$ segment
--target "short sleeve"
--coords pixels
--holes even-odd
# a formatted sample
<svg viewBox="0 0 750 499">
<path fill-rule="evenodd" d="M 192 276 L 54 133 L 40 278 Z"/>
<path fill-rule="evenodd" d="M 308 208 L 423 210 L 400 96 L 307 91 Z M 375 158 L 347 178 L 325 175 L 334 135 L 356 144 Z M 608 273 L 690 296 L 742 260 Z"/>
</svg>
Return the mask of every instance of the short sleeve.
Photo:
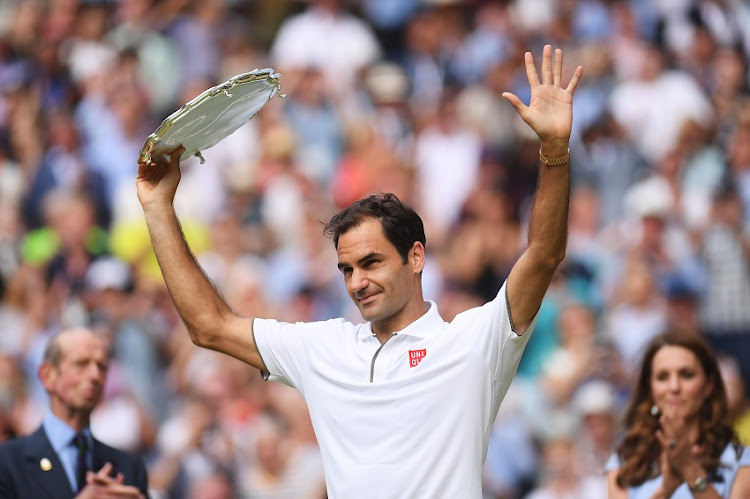
<svg viewBox="0 0 750 499">
<path fill-rule="evenodd" d="M 474 325 L 469 329 L 475 332 L 474 342 L 483 354 L 493 373 L 494 382 L 499 383 L 507 388 L 514 377 L 522 355 L 532 333 L 536 323 L 537 316 L 534 317 L 522 335 L 516 333 L 513 324 L 507 294 L 507 280 L 494 299 L 478 309 L 476 309 L 477 315 L 474 319 Z"/>
<path fill-rule="evenodd" d="M 458 315 L 451 324 L 451 328 L 460 331 L 465 340 L 463 344 L 474 351 L 475 355 L 483 360 L 492 379 L 494 395 L 493 410 L 497 411 L 500 403 L 504 397 L 515 375 L 523 353 L 535 325 L 537 316 L 534 317 L 523 335 L 518 335 L 514 330 L 511 318 L 506 292 L 507 280 L 494 299 L 480 307 L 471 309 Z"/>
<path fill-rule="evenodd" d="M 313 328 L 312 324 L 297 323 L 293 324 L 281 322 L 271 319 L 255 319 L 253 323 L 253 333 L 255 342 L 261 357 L 267 370 L 263 375 L 265 379 L 284 383 L 296 388 L 301 391 L 301 384 L 306 363 L 305 346 L 306 337 L 311 333 Z"/>
<path fill-rule="evenodd" d="M 263 375 L 266 380 L 278 381 L 296 388 L 304 395 L 304 385 L 314 362 L 321 369 L 321 360 L 325 352 L 341 349 L 345 338 L 355 337 L 355 327 L 341 318 L 324 321 L 288 323 L 270 319 L 255 319 L 253 323 L 253 333 L 256 346 L 267 370 Z"/>
<path fill-rule="evenodd" d="M 750 466 L 750 450 L 747 446 L 743 446 L 740 452 L 741 452 L 740 456 L 738 460 L 738 468 Z"/>
</svg>

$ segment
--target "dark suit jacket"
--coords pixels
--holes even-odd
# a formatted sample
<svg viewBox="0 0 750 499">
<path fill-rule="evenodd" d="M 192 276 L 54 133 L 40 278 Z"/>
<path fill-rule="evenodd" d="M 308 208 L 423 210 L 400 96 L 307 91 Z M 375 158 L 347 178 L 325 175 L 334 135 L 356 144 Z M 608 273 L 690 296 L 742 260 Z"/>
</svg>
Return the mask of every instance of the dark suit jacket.
<svg viewBox="0 0 750 499">
<path fill-rule="evenodd" d="M 30 435 L 5 442 L 0 445 L 0 498 L 5 499 L 15 498 L 20 499 L 71 499 L 75 496 L 61 462 L 50 443 L 43 428 L 41 427 Z M 113 464 L 114 474 L 121 472 L 124 476 L 124 484 L 135 486 L 147 497 L 147 476 L 144 463 L 140 458 L 108 446 L 94 439 L 93 452 L 94 471 L 99 470 L 107 461 Z M 45 457 L 52 466 L 46 471 L 42 469 L 41 462 Z"/>
</svg>

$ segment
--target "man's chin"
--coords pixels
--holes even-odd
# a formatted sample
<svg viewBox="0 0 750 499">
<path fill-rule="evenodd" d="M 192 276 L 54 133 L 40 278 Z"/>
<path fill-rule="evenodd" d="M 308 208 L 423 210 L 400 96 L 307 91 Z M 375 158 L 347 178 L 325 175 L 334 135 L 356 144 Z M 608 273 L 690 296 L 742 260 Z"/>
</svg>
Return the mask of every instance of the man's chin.
<svg viewBox="0 0 750 499">
<path fill-rule="evenodd" d="M 373 322 L 377 320 L 379 316 L 378 312 L 374 306 L 370 305 L 364 305 L 358 304 L 358 308 L 363 319 L 369 322 Z"/>
</svg>

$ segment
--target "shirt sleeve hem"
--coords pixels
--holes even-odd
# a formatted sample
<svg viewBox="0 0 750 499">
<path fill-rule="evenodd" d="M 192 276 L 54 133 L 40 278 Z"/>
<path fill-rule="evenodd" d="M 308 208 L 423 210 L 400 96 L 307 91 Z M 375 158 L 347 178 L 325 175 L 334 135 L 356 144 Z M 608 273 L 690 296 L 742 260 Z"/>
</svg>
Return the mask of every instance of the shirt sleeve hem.
<svg viewBox="0 0 750 499">
<path fill-rule="evenodd" d="M 268 369 L 267 364 L 262 354 L 260 346 L 257 340 L 256 331 L 256 327 L 255 323 L 256 319 L 254 317 L 252 325 L 252 330 L 253 340 L 259 356 L 264 367 L 264 368 L 260 370 L 261 375 L 264 380 L 268 381 L 270 377 L 270 372 Z"/>
</svg>

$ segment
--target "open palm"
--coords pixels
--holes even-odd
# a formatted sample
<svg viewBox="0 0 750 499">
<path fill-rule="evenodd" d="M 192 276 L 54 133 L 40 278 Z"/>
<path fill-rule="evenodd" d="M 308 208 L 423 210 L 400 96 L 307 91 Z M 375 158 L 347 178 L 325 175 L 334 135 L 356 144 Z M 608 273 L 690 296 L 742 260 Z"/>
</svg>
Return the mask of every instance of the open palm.
<svg viewBox="0 0 750 499">
<path fill-rule="evenodd" d="M 502 96 L 513 105 L 521 117 L 537 134 L 542 142 L 567 142 L 570 136 L 572 124 L 572 109 L 573 95 L 580 79 L 583 70 L 582 66 L 577 67 L 570 82 L 566 88 L 561 87 L 561 79 L 563 59 L 562 49 L 555 50 L 554 65 L 552 59 L 552 49 L 550 45 L 546 45 L 543 50 L 543 56 L 541 70 L 541 82 L 534 63 L 533 55 L 527 51 L 525 55 L 525 65 L 531 93 L 530 103 L 527 107 L 515 94 L 508 92 L 503 92 Z"/>
</svg>

